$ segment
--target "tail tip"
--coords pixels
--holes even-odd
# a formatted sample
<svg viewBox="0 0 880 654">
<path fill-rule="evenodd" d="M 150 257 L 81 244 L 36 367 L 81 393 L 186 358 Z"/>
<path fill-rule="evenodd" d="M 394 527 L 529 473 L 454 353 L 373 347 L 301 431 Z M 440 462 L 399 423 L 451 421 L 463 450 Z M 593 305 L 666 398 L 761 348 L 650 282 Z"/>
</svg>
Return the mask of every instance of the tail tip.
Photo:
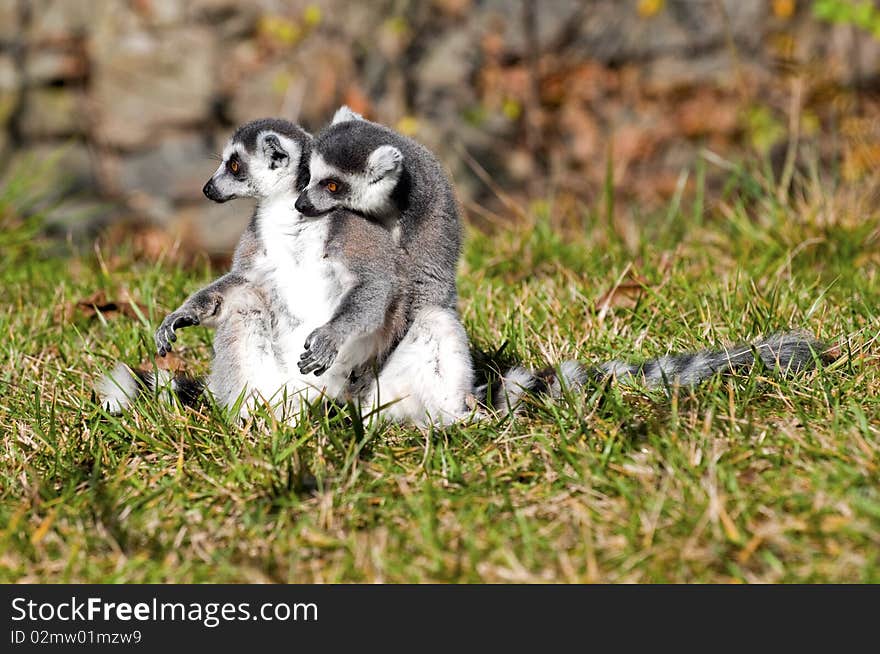
<svg viewBox="0 0 880 654">
<path fill-rule="evenodd" d="M 94 388 L 102 409 L 113 415 L 118 415 L 131 406 L 138 393 L 138 386 L 136 377 L 129 367 L 122 363 L 118 363 L 111 371 L 102 376 Z"/>
</svg>

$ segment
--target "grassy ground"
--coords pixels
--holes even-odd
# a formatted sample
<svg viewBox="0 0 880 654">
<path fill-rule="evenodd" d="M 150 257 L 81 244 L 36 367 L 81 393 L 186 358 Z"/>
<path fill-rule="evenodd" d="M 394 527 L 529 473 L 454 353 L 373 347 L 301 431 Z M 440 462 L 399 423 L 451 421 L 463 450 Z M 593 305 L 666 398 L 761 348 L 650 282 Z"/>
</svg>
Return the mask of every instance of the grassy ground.
<svg viewBox="0 0 880 654">
<path fill-rule="evenodd" d="M 880 220 L 870 208 L 870 189 L 807 181 L 794 198 L 780 202 L 775 188 L 756 173 L 732 172 L 721 202 L 673 204 L 658 215 L 638 217 L 633 210 L 611 225 L 605 211 L 537 205 L 519 226 L 485 234 L 471 229 L 460 277 L 462 314 L 478 348 L 535 364 L 575 357 L 594 362 L 613 357 L 638 358 L 738 341 L 786 327 L 803 327 L 834 343 L 842 356 L 827 368 L 786 381 L 764 374 L 712 380 L 696 389 L 663 392 L 601 387 L 556 404 L 535 403 L 525 418 L 427 433 L 393 426 L 366 431 L 343 414 L 316 416 L 297 428 L 231 424 L 209 406 L 197 412 L 146 404 L 120 419 L 103 415 L 90 400 L 91 383 L 113 361 L 150 362 L 152 327 L 190 292 L 221 272 L 203 265 L 185 269 L 168 258 L 139 257 L 129 242 L 75 256 L 37 237 L 39 225 L 16 218 L 17 187 L 8 187 L 2 201 L 0 351 L 0 581 L 563 582 L 763 582 L 880 581 L 880 380 L 876 339 L 880 301 Z M 210 359 L 210 332 L 191 328 L 179 340 L 178 354 L 192 372 L 204 372 Z M 79 299 L 100 304 L 129 297 L 141 305 L 94 315 Z"/>
</svg>

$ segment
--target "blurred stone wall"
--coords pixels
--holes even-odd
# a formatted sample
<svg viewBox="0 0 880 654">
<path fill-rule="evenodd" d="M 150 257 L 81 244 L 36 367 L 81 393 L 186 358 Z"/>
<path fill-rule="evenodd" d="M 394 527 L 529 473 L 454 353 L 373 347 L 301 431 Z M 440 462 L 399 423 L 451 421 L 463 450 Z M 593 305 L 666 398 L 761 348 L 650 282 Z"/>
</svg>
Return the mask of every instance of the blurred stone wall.
<svg viewBox="0 0 880 654">
<path fill-rule="evenodd" d="M 673 194 L 682 167 L 692 166 L 700 147 L 725 155 L 748 146 L 769 151 L 785 140 L 795 78 L 801 80 L 798 103 L 806 136 L 828 129 L 829 114 L 817 106 L 828 93 L 853 103 L 877 82 L 880 54 L 877 42 L 849 26 L 825 26 L 812 15 L 809 2 L 790 0 L 452 0 L 308 1 L 292 0 L 0 0 L 0 176 L 26 175 L 66 202 L 50 210 L 54 221 L 76 231 L 122 217 L 145 218 L 181 234 L 212 252 L 229 249 L 249 215 L 243 204 L 212 205 L 202 198 L 199 190 L 218 163 L 212 159 L 237 123 L 268 115 L 284 116 L 317 131 L 343 102 L 428 144 L 449 167 L 471 217 L 505 211 L 497 196 L 503 192 L 516 200 L 553 194 L 588 203 L 600 195 L 610 154 L 618 193 L 649 204 Z"/>
</svg>

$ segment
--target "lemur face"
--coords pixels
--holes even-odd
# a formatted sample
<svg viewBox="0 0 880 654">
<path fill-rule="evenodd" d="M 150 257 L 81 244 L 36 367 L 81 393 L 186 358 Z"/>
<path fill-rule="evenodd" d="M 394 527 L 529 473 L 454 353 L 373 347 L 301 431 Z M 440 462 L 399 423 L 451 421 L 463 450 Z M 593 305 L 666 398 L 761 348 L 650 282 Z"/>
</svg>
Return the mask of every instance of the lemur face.
<svg viewBox="0 0 880 654">
<path fill-rule="evenodd" d="M 371 216 L 382 216 L 391 209 L 393 193 L 401 175 L 403 158 L 399 150 L 392 145 L 381 145 L 370 153 L 364 170 L 360 172 L 346 172 L 328 163 L 320 152 L 313 152 L 309 162 L 310 177 L 308 185 L 299 196 L 296 202 L 296 209 L 305 216 L 315 217 L 341 207 Z"/>
<path fill-rule="evenodd" d="M 311 137 L 298 127 L 285 121 L 275 120 L 253 121 L 238 129 L 224 149 L 221 164 L 202 189 L 207 198 L 219 203 L 242 197 L 266 198 L 277 194 L 292 193 L 303 187 L 308 177 L 306 166 Z"/>
<path fill-rule="evenodd" d="M 388 141 L 388 130 L 364 119 L 344 105 L 336 113 L 331 124 L 312 142 L 312 154 L 309 162 L 310 176 L 308 185 L 302 192 L 296 202 L 296 209 L 306 216 L 319 216 L 339 207 L 376 217 L 383 217 L 394 210 L 393 194 L 403 172 L 404 164 L 402 152 Z"/>
</svg>

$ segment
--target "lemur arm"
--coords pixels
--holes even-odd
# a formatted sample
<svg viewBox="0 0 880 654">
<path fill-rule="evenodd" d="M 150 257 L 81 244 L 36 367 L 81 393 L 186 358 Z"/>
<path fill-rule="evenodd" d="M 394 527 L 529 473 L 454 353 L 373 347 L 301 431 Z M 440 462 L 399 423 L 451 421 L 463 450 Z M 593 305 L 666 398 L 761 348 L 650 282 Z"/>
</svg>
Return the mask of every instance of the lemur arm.
<svg viewBox="0 0 880 654">
<path fill-rule="evenodd" d="M 307 338 L 298 364 L 301 374 L 313 373 L 317 376 L 323 374 L 333 363 L 341 347 L 349 337 L 377 331 L 384 326 L 393 295 L 393 283 L 388 277 L 373 275 L 368 280 L 359 282 L 346 293 L 332 318 L 322 326 L 314 330 Z"/>
<path fill-rule="evenodd" d="M 163 356 L 172 349 L 171 343 L 177 340 L 175 331 L 189 326 L 200 325 L 211 327 L 215 326 L 221 315 L 224 304 L 224 298 L 229 292 L 245 284 L 247 280 L 237 272 L 229 272 L 206 287 L 192 294 L 182 305 L 163 320 L 155 334 L 155 341 L 159 355 Z"/>
</svg>

